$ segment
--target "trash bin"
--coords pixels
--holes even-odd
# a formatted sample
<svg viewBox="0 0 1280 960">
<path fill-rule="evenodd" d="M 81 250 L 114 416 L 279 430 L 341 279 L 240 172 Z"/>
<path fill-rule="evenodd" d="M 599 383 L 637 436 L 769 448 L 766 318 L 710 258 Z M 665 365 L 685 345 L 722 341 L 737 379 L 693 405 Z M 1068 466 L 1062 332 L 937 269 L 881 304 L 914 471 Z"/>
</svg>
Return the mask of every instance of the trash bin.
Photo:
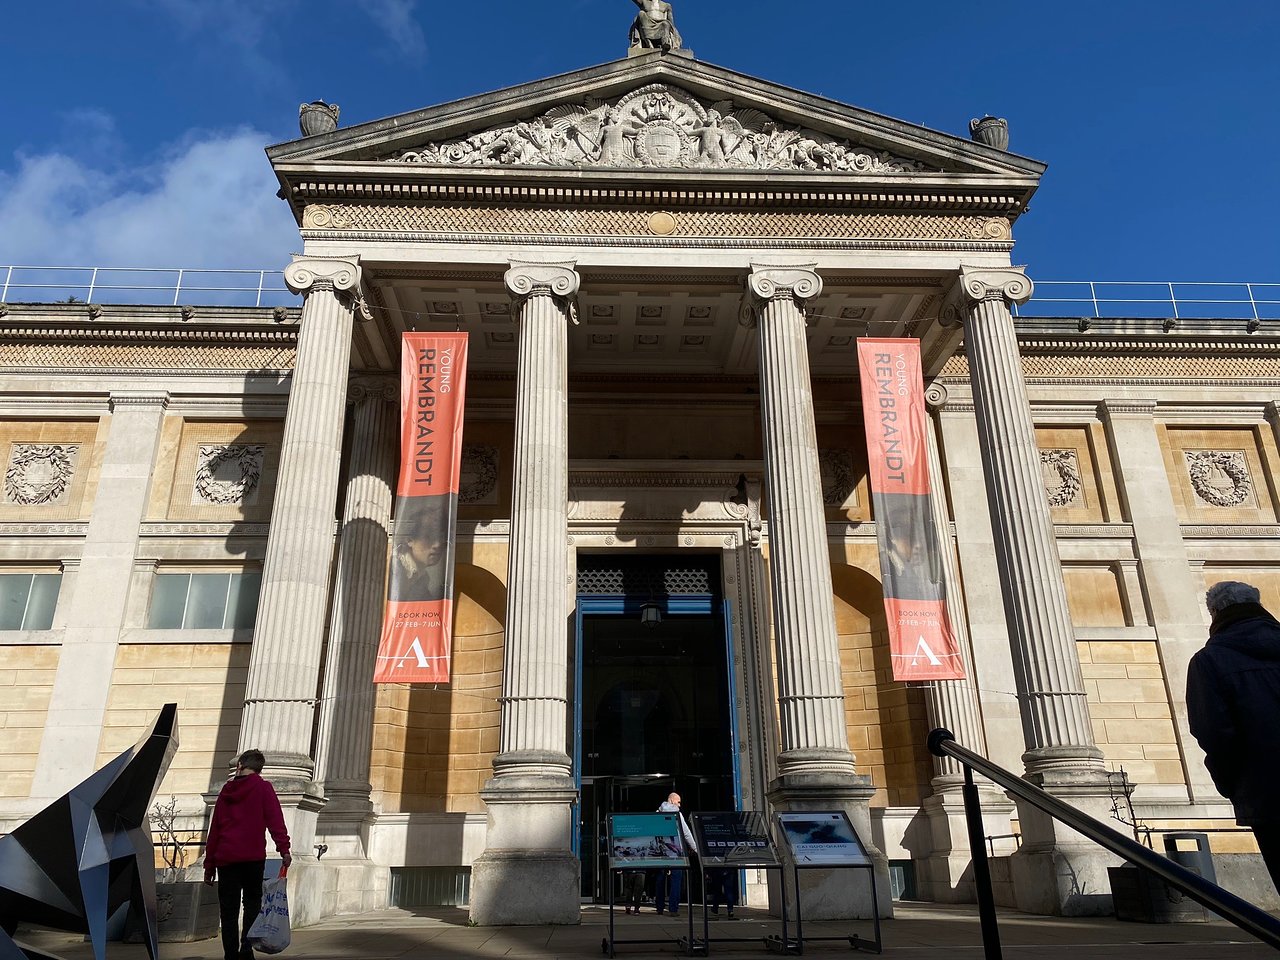
<svg viewBox="0 0 1280 960">
<path fill-rule="evenodd" d="M 1202 832 L 1172 832 L 1164 834 L 1164 843 L 1165 855 L 1179 865 L 1195 872 L 1205 879 L 1216 884 L 1216 876 L 1209 845 L 1209 836 Z M 1194 849 L 1189 849 L 1187 844 L 1194 844 Z"/>
</svg>

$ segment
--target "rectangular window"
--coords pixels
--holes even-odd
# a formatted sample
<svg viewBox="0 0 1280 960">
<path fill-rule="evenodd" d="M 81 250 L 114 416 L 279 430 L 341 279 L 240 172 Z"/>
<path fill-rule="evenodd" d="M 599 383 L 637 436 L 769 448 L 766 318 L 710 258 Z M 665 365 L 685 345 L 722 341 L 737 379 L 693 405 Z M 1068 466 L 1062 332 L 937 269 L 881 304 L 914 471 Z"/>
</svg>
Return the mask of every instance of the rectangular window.
<svg viewBox="0 0 1280 960">
<path fill-rule="evenodd" d="M 256 617 L 261 578 L 259 570 L 239 573 L 205 573 L 159 574 L 155 576 L 148 622 L 150 629 L 221 629 L 252 628 Z"/>
<path fill-rule="evenodd" d="M 62 577 L 61 573 L 51 574 L 0 574 L 0 630 L 46 630 L 51 628 Z"/>
</svg>

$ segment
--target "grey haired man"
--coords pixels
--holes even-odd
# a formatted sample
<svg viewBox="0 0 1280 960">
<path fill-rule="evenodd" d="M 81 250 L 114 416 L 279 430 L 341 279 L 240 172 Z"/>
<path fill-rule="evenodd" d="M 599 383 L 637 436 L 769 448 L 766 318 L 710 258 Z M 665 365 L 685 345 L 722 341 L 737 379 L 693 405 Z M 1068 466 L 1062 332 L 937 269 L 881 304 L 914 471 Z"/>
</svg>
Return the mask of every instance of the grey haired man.
<svg viewBox="0 0 1280 960">
<path fill-rule="evenodd" d="M 1255 586 L 1237 581 L 1224 581 L 1211 586 L 1205 597 L 1212 618 L 1207 645 L 1193 656 L 1188 669 L 1187 702 L 1190 728 L 1206 754 L 1207 767 L 1219 792 L 1233 803 L 1238 824 L 1251 827 L 1274 884 L 1280 890 L 1280 767 L 1274 761 L 1280 753 L 1280 623 L 1261 604 L 1260 592 Z"/>
</svg>

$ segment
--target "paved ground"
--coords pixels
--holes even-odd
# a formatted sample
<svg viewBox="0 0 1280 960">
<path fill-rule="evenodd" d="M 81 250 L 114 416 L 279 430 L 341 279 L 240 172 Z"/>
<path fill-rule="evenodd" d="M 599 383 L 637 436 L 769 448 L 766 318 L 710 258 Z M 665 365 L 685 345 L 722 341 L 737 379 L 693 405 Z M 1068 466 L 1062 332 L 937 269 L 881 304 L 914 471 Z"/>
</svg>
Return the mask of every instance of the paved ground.
<svg viewBox="0 0 1280 960">
<path fill-rule="evenodd" d="M 608 934 L 607 908 L 584 907 L 581 925 L 570 927 L 486 928 L 467 926 L 465 910 L 444 908 L 415 913 L 394 910 L 332 920 L 294 932 L 292 947 L 280 956 L 294 960 L 494 960 L 561 960 L 602 956 L 601 942 Z M 1002 910 L 999 924 L 1004 958 L 1016 960 L 1274 960 L 1278 952 L 1224 923 L 1138 925 L 1107 918 L 1042 918 Z M 984 960 L 981 935 L 974 907 L 898 903 L 894 920 L 883 921 L 884 954 L 894 960 L 921 960 L 945 955 L 956 960 Z M 677 939 L 687 933 L 687 919 L 660 917 L 650 912 L 637 916 L 616 915 L 617 957 L 656 958 L 682 956 Z M 777 921 L 758 911 L 740 910 L 740 919 L 710 922 L 710 956 L 731 960 L 769 957 L 761 938 L 778 931 Z M 20 932 L 18 938 L 70 960 L 92 960 L 92 950 L 83 940 L 52 932 Z M 161 960 L 221 960 L 220 942 L 212 940 L 193 944 L 161 944 Z M 804 923 L 805 937 L 871 935 L 871 923 Z M 804 956 L 833 958 L 855 956 L 847 940 L 821 941 L 805 939 Z M 142 946 L 111 943 L 108 960 L 143 960 L 147 954 Z M 664 943 L 624 944 L 624 939 L 665 939 Z"/>
</svg>

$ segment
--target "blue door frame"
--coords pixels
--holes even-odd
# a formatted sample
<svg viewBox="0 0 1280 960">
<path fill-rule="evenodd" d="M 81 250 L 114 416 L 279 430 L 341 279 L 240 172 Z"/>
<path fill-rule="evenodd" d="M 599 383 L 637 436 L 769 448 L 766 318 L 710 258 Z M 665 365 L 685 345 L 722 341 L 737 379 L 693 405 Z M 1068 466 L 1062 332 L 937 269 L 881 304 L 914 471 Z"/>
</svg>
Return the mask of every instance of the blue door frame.
<svg viewBox="0 0 1280 960">
<path fill-rule="evenodd" d="M 573 803 L 572 850 L 581 857 L 582 718 L 583 660 L 583 634 L 584 618 L 589 615 L 640 617 L 642 606 L 658 603 L 664 616 L 706 616 L 716 612 L 715 598 L 708 594 L 688 595 L 658 599 L 628 595 L 592 595 L 577 596 L 575 625 L 573 736 L 572 758 L 574 780 L 579 799 Z M 720 605 L 726 663 L 730 724 L 732 775 L 735 809 L 741 809 L 742 795 L 736 684 L 736 665 L 733 633 L 728 600 Z"/>
</svg>

